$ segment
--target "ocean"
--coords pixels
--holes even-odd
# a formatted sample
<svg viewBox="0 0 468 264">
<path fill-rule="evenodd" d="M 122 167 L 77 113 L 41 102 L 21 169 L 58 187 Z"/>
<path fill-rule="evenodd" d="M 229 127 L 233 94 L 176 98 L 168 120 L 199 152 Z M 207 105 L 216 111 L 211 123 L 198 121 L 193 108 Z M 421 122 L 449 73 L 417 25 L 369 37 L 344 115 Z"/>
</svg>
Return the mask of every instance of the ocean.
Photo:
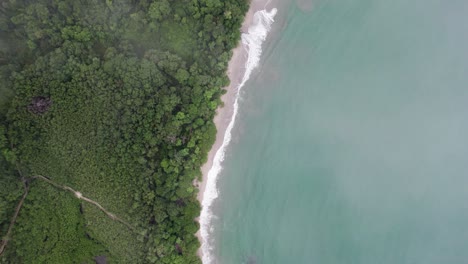
<svg viewBox="0 0 468 264">
<path fill-rule="evenodd" d="M 262 46 L 260 61 L 240 90 L 237 113 L 217 176 L 217 195 L 210 203 L 210 251 L 204 263 L 240 263 L 395 264 L 468 263 L 468 79 L 468 1 L 462 0 L 304 0 L 283 2 L 271 25 L 272 29 Z"/>
</svg>

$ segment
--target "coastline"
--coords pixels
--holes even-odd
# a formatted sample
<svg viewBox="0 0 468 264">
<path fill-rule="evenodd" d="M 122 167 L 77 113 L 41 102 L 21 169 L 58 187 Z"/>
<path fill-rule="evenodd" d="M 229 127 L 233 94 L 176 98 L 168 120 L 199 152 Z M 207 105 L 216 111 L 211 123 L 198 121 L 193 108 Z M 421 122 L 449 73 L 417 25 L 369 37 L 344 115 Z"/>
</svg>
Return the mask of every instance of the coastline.
<svg viewBox="0 0 468 264">
<path fill-rule="evenodd" d="M 218 108 L 213 121 L 217 130 L 215 142 L 209 152 L 207 162 L 201 167 L 202 175 L 202 181 L 195 181 L 195 185 L 199 190 L 197 198 L 202 205 L 208 179 L 208 174 L 213 165 L 214 159 L 217 152 L 221 147 L 228 127 L 234 113 L 234 105 L 238 88 L 241 83 L 246 71 L 246 64 L 248 57 L 247 52 L 240 39 L 237 47 L 233 49 L 233 54 L 228 64 L 227 74 L 230 81 L 229 86 L 222 88 L 228 91 L 220 97 L 224 105 Z M 252 24 L 255 12 L 262 10 L 268 7 L 268 6 L 272 0 L 251 0 L 249 8 L 244 18 L 241 28 L 241 33 L 247 32 L 249 28 Z M 202 243 L 200 228 L 195 235 L 197 236 L 198 240 Z M 202 259 L 203 256 L 201 246 L 198 250 L 197 255 Z M 196 221 L 200 221 L 198 217 Z"/>
</svg>

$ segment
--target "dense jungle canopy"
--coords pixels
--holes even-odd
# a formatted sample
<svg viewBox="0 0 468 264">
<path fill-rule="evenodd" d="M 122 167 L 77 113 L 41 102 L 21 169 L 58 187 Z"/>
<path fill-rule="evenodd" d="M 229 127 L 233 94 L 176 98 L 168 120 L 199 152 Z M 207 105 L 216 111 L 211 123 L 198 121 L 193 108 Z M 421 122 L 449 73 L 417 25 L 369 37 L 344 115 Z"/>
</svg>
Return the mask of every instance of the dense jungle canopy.
<svg viewBox="0 0 468 264">
<path fill-rule="evenodd" d="M 239 29 L 248 5 L 247 0 L 2 0 L 0 5 L 0 235 L 8 243 L 0 258 L 0 263 L 94 263 L 96 255 L 112 263 L 201 263 L 195 253 L 200 244 L 194 234 L 199 229 L 195 218 L 201 213 L 193 182 L 200 174 L 200 169 L 214 140 L 216 130 L 212 121 L 224 87 L 229 81 L 226 75 L 227 64 L 240 37 Z M 35 175 L 41 175 L 61 185 L 69 186 L 94 200 L 129 224 L 130 228 L 108 217 L 96 207 L 77 198 L 71 193 L 38 179 Z M 16 208 L 24 192 L 24 183 L 29 190 L 10 236 L 6 235 Z"/>
</svg>

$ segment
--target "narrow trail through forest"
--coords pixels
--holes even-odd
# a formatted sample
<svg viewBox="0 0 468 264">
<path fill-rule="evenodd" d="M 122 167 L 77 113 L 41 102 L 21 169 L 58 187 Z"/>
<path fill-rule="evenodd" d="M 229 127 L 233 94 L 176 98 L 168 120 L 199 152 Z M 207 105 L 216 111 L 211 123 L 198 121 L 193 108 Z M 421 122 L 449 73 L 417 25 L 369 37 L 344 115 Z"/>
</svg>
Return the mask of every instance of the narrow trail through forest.
<svg viewBox="0 0 468 264">
<path fill-rule="evenodd" d="M 113 220 L 119 222 L 124 225 L 129 229 L 135 233 L 135 228 L 128 223 L 107 210 L 97 202 L 84 196 L 83 196 L 81 192 L 76 191 L 70 187 L 63 185 L 58 184 L 54 182 L 48 178 L 41 175 L 34 175 L 30 179 L 39 179 L 44 181 L 52 185 L 57 188 L 71 192 L 75 195 L 76 198 L 83 200 L 95 206 Z M 0 256 L 2 255 L 10 239 L 11 233 L 14 225 L 21 209 L 25 199 L 29 191 L 29 179 L 24 177 L 21 177 L 23 184 L 24 189 L 24 193 L 15 210 L 15 212 L 11 220 L 8 230 L 6 234 L 2 239 L 0 245 Z"/>
<path fill-rule="evenodd" d="M 26 197 L 29 191 L 29 186 L 27 181 L 23 176 L 22 179 L 24 189 L 24 193 L 22 197 L 15 210 L 15 212 L 12 218 L 7 232 L 4 238 L 2 238 L 0 246 L 0 257 L 3 253 L 6 247 L 10 237 L 12 230 L 23 204 Z"/>
<path fill-rule="evenodd" d="M 130 230 L 135 231 L 134 227 L 131 226 L 131 225 L 107 210 L 97 202 L 84 196 L 83 196 L 81 192 L 76 191 L 70 187 L 62 185 L 60 185 L 45 177 L 41 175 L 36 175 L 31 178 L 35 178 L 43 180 L 56 187 L 64 190 L 72 192 L 75 196 L 77 198 L 81 200 L 83 200 L 94 205 L 95 206 L 103 212 L 109 217 L 113 220 L 121 223 L 128 227 Z"/>
</svg>

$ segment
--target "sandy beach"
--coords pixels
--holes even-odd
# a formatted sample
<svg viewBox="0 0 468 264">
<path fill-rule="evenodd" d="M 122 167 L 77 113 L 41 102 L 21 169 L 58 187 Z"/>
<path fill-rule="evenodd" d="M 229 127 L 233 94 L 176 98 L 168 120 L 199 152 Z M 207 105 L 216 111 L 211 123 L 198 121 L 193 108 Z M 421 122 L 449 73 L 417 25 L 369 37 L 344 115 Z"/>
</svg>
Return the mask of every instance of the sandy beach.
<svg viewBox="0 0 468 264">
<path fill-rule="evenodd" d="M 236 95 L 237 89 L 245 73 L 245 65 L 247 57 L 247 52 L 239 41 L 238 46 L 233 51 L 233 55 L 228 65 L 227 74 L 230 80 L 230 85 L 224 88 L 227 91 L 221 98 L 224 104 L 224 106 L 217 109 L 216 115 L 214 121 L 217 131 L 215 142 L 208 154 L 207 162 L 202 167 L 202 181 L 195 183 L 199 190 L 197 197 L 201 204 L 202 203 L 207 182 L 207 176 L 209 171 L 212 167 L 215 154 L 222 145 L 226 130 L 233 115 L 233 107 Z M 241 32 L 247 32 L 249 27 L 252 23 L 255 12 L 270 7 L 272 0 L 251 0 L 250 7 L 245 17 L 241 28 Z M 198 231 L 196 235 L 201 242 L 200 231 Z M 199 248 L 198 254 L 201 258 L 202 253 Z"/>
<path fill-rule="evenodd" d="M 199 191 L 197 197 L 201 204 L 203 199 L 203 195 L 206 185 L 206 178 L 209 171 L 213 164 L 213 159 L 216 152 L 222 144 L 226 129 L 230 121 L 233 114 L 233 106 L 235 98 L 236 90 L 245 72 L 246 52 L 241 43 L 233 50 L 233 55 L 230 61 L 229 61 L 227 74 L 230 80 L 230 85 L 224 88 L 227 91 L 221 98 L 224 104 L 224 106 L 217 109 L 216 115 L 214 121 L 217 131 L 215 142 L 208 154 L 208 160 L 201 168 L 203 177 L 201 182 L 198 183 Z M 266 0 L 252 0 L 249 10 L 245 17 L 244 21 L 241 28 L 241 32 L 246 32 L 251 24 L 253 19 L 253 16 L 256 11 L 264 9 L 265 4 L 269 1 Z"/>
</svg>

